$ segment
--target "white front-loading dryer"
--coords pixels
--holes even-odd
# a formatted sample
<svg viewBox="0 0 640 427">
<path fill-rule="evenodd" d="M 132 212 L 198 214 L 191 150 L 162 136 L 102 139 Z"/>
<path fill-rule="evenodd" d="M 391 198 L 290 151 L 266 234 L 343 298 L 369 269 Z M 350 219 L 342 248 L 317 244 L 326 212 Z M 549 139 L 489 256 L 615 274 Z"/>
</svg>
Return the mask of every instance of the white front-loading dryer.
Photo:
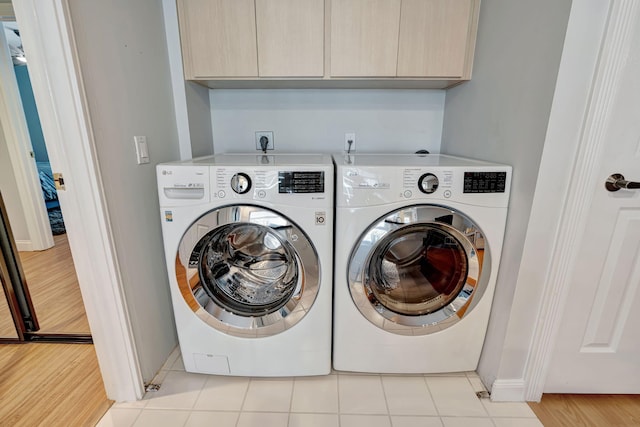
<svg viewBox="0 0 640 427">
<path fill-rule="evenodd" d="M 333 165 L 330 155 L 280 155 L 225 154 L 157 165 L 157 172 L 164 244 L 176 325 L 185 369 L 190 372 L 246 376 L 288 376 L 329 374 L 331 367 L 333 185 Z"/>
<path fill-rule="evenodd" d="M 435 373 L 476 370 L 487 327 L 501 254 L 510 188 L 511 167 L 444 155 L 355 154 L 348 156 L 336 155 L 336 247 L 335 252 L 333 365 L 336 370 L 387 373 Z"/>
</svg>

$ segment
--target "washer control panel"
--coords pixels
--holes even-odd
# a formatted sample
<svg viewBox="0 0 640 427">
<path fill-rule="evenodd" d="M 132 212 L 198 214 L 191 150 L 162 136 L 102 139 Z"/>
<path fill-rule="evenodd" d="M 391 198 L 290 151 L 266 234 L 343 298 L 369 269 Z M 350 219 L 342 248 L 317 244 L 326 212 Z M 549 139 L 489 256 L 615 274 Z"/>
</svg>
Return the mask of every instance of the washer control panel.
<svg viewBox="0 0 640 427">
<path fill-rule="evenodd" d="M 333 186 L 333 175 L 330 171 L 330 166 L 324 168 L 320 167 L 296 168 L 289 169 L 268 167 L 242 167 L 244 168 L 220 166 L 221 167 L 212 167 L 210 176 L 211 180 L 211 194 L 213 199 L 236 200 L 258 200 L 304 206 L 314 205 L 316 200 L 325 201 L 331 198 L 329 191 Z"/>
<path fill-rule="evenodd" d="M 335 167 L 330 156 L 323 154 L 283 154 L 271 156 L 256 156 L 252 154 L 222 154 L 175 162 L 160 163 L 156 167 L 160 206 L 166 207 L 191 206 L 209 204 L 216 205 L 251 204 L 273 206 L 279 205 L 304 209 L 312 209 L 317 214 L 316 219 L 317 224 L 325 224 L 325 213 L 333 206 L 334 196 Z"/>
</svg>

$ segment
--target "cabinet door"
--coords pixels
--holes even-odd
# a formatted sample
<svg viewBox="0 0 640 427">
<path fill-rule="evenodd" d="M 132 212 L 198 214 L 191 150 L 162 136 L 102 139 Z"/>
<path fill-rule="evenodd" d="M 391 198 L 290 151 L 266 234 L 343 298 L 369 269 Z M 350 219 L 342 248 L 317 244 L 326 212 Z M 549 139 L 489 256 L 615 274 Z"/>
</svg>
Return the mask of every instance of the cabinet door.
<svg viewBox="0 0 640 427">
<path fill-rule="evenodd" d="M 178 7 L 185 74 L 186 79 L 217 77 L 254 77 L 258 75 L 257 64 L 255 9 L 254 0 L 178 0 Z"/>
<path fill-rule="evenodd" d="M 259 74 L 262 77 L 322 77 L 324 73 L 324 0 L 255 0 L 257 32 Z"/>
<path fill-rule="evenodd" d="M 478 4 L 477 0 L 402 0 L 402 5 L 398 54 L 398 66 L 397 73 L 398 77 L 426 77 L 469 78 L 471 59 L 475 42 L 475 18 Z M 467 45 L 472 49 L 468 57 Z"/>
<path fill-rule="evenodd" d="M 331 0 L 331 77 L 394 77 L 396 73 L 397 55 L 401 0 Z"/>
</svg>

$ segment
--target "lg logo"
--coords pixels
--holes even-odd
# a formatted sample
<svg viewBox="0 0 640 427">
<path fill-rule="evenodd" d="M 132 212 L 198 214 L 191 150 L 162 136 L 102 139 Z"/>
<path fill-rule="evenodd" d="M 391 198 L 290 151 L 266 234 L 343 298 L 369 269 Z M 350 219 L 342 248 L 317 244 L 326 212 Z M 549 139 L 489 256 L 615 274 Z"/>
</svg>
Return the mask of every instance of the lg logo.
<svg viewBox="0 0 640 427">
<path fill-rule="evenodd" d="M 172 175 L 172 171 L 168 170 L 162 170 L 162 175 Z"/>
</svg>

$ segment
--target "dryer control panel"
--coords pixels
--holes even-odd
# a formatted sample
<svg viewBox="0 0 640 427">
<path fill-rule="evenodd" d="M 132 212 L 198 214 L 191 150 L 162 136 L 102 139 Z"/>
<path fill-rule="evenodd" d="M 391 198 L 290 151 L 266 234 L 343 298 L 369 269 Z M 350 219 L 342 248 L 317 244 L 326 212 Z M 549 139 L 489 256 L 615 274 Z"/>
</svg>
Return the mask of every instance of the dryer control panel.
<svg viewBox="0 0 640 427">
<path fill-rule="evenodd" d="M 336 200 L 336 206 L 372 206 L 400 201 L 414 203 L 445 203 L 455 201 L 472 205 L 485 206 L 506 207 L 508 203 L 510 185 L 511 167 L 499 165 L 489 167 L 457 166 L 402 167 L 377 165 L 373 166 L 358 166 L 338 165 Z"/>
</svg>

